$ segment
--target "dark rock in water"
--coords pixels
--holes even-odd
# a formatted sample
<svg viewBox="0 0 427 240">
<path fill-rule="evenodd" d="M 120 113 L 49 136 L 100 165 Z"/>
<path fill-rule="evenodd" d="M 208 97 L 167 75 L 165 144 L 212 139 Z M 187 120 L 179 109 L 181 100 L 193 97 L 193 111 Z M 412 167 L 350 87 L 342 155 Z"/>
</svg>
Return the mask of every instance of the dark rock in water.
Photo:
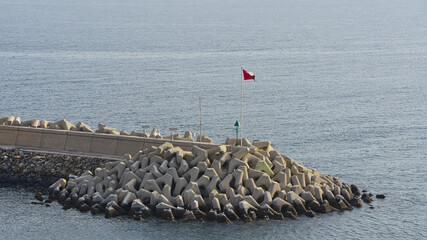
<svg viewBox="0 0 427 240">
<path fill-rule="evenodd" d="M 46 203 L 52 203 L 53 200 L 49 199 L 47 199 L 43 202 Z"/>
<path fill-rule="evenodd" d="M 64 203 L 66 198 L 67 198 L 67 195 L 63 194 L 60 194 L 58 197 L 58 201 L 61 205 L 62 204 Z"/>
<path fill-rule="evenodd" d="M 184 208 L 180 207 L 175 207 L 177 208 L 173 208 L 172 211 L 173 214 L 176 220 L 177 219 L 181 218 L 185 215 L 183 214 L 187 211 Z"/>
<path fill-rule="evenodd" d="M 307 210 L 304 205 L 301 201 L 302 200 L 298 199 L 296 200 L 295 201 L 295 208 L 298 214 L 305 214 Z"/>
<path fill-rule="evenodd" d="M 183 215 L 182 218 L 182 220 L 186 220 L 184 221 L 191 220 L 195 220 L 197 219 L 195 215 L 192 211 L 186 210 Z"/>
<path fill-rule="evenodd" d="M 92 203 L 91 199 L 88 194 L 85 194 L 84 196 L 83 194 L 84 202 L 85 203 L 90 206 L 92 205 Z"/>
<path fill-rule="evenodd" d="M 384 194 L 378 194 L 377 193 L 376 198 L 381 199 L 385 199 L 386 198 Z"/>
<path fill-rule="evenodd" d="M 271 216 L 270 217 L 271 219 L 278 220 L 284 220 L 284 217 L 282 213 L 277 212 L 275 213 Z"/>
<path fill-rule="evenodd" d="M 206 219 L 207 218 L 209 220 L 216 220 L 218 215 L 216 211 L 212 209 L 207 213 Z"/>
<path fill-rule="evenodd" d="M 298 218 L 298 216 L 291 211 L 286 211 L 285 213 L 284 211 L 284 216 L 290 218 L 294 220 L 297 220 Z"/>
<path fill-rule="evenodd" d="M 336 209 L 330 205 L 328 201 L 326 200 L 324 200 L 321 206 L 321 212 L 324 213 L 328 213 L 333 211 L 337 211 L 337 209 Z"/>
<path fill-rule="evenodd" d="M 257 219 L 257 215 L 256 211 L 252 210 L 249 210 L 248 212 L 249 218 L 250 216 L 252 220 L 253 220 Z"/>
<path fill-rule="evenodd" d="M 78 198 L 74 205 L 74 207 L 78 209 L 84 204 L 85 204 L 85 201 L 83 197 L 79 197 L 81 198 Z"/>
<path fill-rule="evenodd" d="M 78 194 L 76 193 L 74 193 L 70 195 L 71 200 L 71 204 L 73 204 L 74 205 L 79 198 Z"/>
<path fill-rule="evenodd" d="M 92 215 L 97 215 L 102 213 L 103 211 L 103 207 L 101 205 L 97 204 L 96 204 L 92 206 L 90 210 Z"/>
<path fill-rule="evenodd" d="M 108 218 L 116 217 L 121 215 L 122 214 L 118 211 L 112 206 L 108 206 L 105 210 L 105 217 Z"/>
<path fill-rule="evenodd" d="M 148 217 L 152 216 L 153 212 L 152 211 L 149 207 L 145 206 L 146 207 L 142 208 L 142 212 L 144 217 Z"/>
<path fill-rule="evenodd" d="M 374 206 L 370 205 L 369 207 L 370 209 L 374 209 Z"/>
<path fill-rule="evenodd" d="M 247 214 L 242 214 L 241 219 L 245 222 L 252 222 L 252 218 Z"/>
<path fill-rule="evenodd" d="M 63 205 L 71 205 L 72 202 L 70 197 L 67 197 L 64 201 Z"/>
<path fill-rule="evenodd" d="M 227 217 L 227 218 L 231 220 L 235 220 L 239 219 L 238 215 L 236 214 L 234 210 L 230 208 L 226 208 L 224 211 L 224 213 Z"/>
<path fill-rule="evenodd" d="M 318 201 L 312 201 L 308 204 L 308 208 L 313 211 L 318 213 L 322 213 L 322 210 L 320 205 Z"/>
<path fill-rule="evenodd" d="M 351 185 L 351 189 L 352 193 L 356 196 L 360 196 L 361 194 L 361 193 L 357 186 L 355 185 Z"/>
<path fill-rule="evenodd" d="M 337 209 L 341 211 L 344 210 L 348 209 L 347 208 L 347 205 L 343 202 L 345 201 L 339 200 L 337 203 Z"/>
<path fill-rule="evenodd" d="M 43 201 L 42 191 L 41 193 L 40 191 L 35 194 L 35 199 L 39 201 Z"/>
<path fill-rule="evenodd" d="M 116 202 L 112 201 L 108 203 L 107 206 L 108 207 L 112 206 L 110 207 L 112 207 L 122 215 L 126 214 L 126 211 L 117 204 Z"/>
<path fill-rule="evenodd" d="M 45 207 L 50 207 L 50 205 L 49 204 L 45 204 Z"/>
<path fill-rule="evenodd" d="M 358 208 L 362 207 L 362 203 L 360 199 L 356 196 L 355 196 L 351 199 L 350 203 L 351 205 Z"/>
<path fill-rule="evenodd" d="M 59 189 L 55 189 L 51 192 L 49 192 L 48 198 L 52 200 L 53 200 L 57 199 L 58 195 L 59 195 L 60 191 Z"/>
<path fill-rule="evenodd" d="M 282 214 L 277 212 L 272 208 L 269 205 L 265 204 L 263 205 L 262 205 L 257 213 L 259 219 L 260 218 L 264 219 L 273 218 L 279 219 L 284 217 L 283 216 Z"/>
<path fill-rule="evenodd" d="M 71 204 L 64 204 L 62 209 L 65 210 L 67 210 L 71 208 Z"/>
<path fill-rule="evenodd" d="M 304 214 L 308 217 L 315 217 L 316 213 L 315 212 L 311 210 L 307 210 Z"/>
<path fill-rule="evenodd" d="M 368 193 L 363 193 L 361 197 L 361 198 L 365 203 L 369 203 L 373 201 L 373 199 L 371 199 Z"/>
<path fill-rule="evenodd" d="M 58 202 L 62 204 L 68 196 L 69 194 L 67 190 L 65 189 L 63 189 L 60 193 L 58 197 Z"/>
<path fill-rule="evenodd" d="M 160 212 L 159 213 L 159 217 L 161 217 L 161 218 L 169 220 L 174 221 L 174 217 L 171 209 L 167 208 L 169 209 L 164 209 Z"/>
<path fill-rule="evenodd" d="M 337 195 L 337 200 L 339 200 L 339 205 L 342 205 L 342 203 L 340 203 L 340 201 L 344 203 L 345 207 L 344 206 L 340 206 L 344 209 L 341 210 L 353 210 L 353 209 L 350 203 L 341 195 Z"/>
<path fill-rule="evenodd" d="M 288 206 L 290 205 L 286 206 L 285 206 L 282 208 L 282 212 L 285 216 L 286 218 L 286 212 L 290 212 L 294 215 L 297 215 L 297 213 L 296 209 L 292 206 Z"/>
<path fill-rule="evenodd" d="M 217 220 L 218 222 L 223 223 L 231 223 L 231 221 L 224 213 L 220 213 L 219 215 L 218 213 Z"/>
<path fill-rule="evenodd" d="M 43 205 L 44 203 L 45 202 L 40 202 L 32 201 L 31 204 L 36 205 Z"/>
<path fill-rule="evenodd" d="M 199 219 L 206 218 L 207 214 L 200 210 L 201 209 L 197 209 L 194 211 L 193 212 L 196 217 L 197 218 Z"/>
<path fill-rule="evenodd" d="M 90 210 L 91 210 L 91 208 L 88 204 L 84 203 L 80 206 L 79 211 L 82 212 L 86 212 Z"/>
</svg>

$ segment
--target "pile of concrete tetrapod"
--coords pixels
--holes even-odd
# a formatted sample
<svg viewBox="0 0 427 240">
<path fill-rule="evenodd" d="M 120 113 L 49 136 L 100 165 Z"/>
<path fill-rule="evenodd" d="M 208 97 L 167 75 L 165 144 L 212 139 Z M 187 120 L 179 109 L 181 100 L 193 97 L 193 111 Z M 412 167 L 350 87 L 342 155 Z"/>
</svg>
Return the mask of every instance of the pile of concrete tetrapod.
<svg viewBox="0 0 427 240">
<path fill-rule="evenodd" d="M 98 123 L 98 129 L 94 131 L 91 127 L 86 124 L 82 122 L 79 122 L 75 125 L 65 119 L 60 120 L 55 122 L 44 120 L 40 120 L 35 118 L 28 120 L 22 121 L 19 116 L 8 115 L 10 116 L 0 117 L 0 125 L 5 125 L 26 127 L 39 128 L 60 130 L 75 131 L 81 131 L 85 132 L 107 134 L 127 136 L 142 137 L 149 138 L 166 139 L 170 139 L 184 141 L 193 141 L 194 134 L 191 130 L 184 133 L 184 136 L 182 136 L 178 133 L 171 136 L 162 137 L 160 131 L 156 128 L 153 129 L 150 134 L 137 131 L 132 131 L 131 133 L 124 131 L 120 131 L 115 128 L 108 127 L 107 125 L 102 123 Z M 212 143 L 214 141 L 204 134 L 203 136 L 198 136 L 197 142 Z"/>
<path fill-rule="evenodd" d="M 164 219 L 206 219 L 227 222 L 238 219 L 251 221 L 257 218 L 266 219 L 282 219 L 286 217 L 296 219 L 299 213 L 313 218 L 318 213 L 326 213 L 331 211 L 352 210 L 352 206 L 361 207 L 360 192 L 356 186 L 342 183 L 339 178 L 323 174 L 281 154 L 271 146 L 270 141 L 255 141 L 247 146 L 236 147 L 221 145 L 205 151 L 194 144 L 191 151 L 184 151 L 168 142 L 156 147 L 151 147 L 138 152 L 133 157 L 127 153 L 121 161 L 109 162 L 102 168 L 97 168 L 93 174 L 87 171 L 79 177 L 67 179 L 61 178 L 49 187 L 50 197 L 56 199 L 67 208 L 74 207 L 83 212 L 89 211 L 93 214 L 104 213 L 107 218 L 128 214 L 137 219 L 145 218 L 154 214 Z"/>
</svg>

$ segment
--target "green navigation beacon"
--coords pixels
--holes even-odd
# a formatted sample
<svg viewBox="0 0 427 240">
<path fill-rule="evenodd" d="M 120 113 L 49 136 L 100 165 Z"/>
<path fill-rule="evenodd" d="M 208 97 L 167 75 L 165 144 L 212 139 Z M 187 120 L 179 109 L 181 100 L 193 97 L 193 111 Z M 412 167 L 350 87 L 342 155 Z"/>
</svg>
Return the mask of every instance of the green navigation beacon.
<svg viewBox="0 0 427 240">
<path fill-rule="evenodd" d="M 238 133 L 240 125 L 239 121 L 236 121 L 234 125 L 236 128 L 236 144 L 234 145 L 239 146 L 239 142 Z"/>
</svg>

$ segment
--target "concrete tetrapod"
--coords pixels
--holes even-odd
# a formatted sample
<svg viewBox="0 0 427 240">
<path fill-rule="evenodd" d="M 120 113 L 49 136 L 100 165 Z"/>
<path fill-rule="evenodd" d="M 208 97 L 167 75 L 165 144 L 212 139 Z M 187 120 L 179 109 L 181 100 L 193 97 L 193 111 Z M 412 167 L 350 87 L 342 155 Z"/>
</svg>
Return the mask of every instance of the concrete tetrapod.
<svg viewBox="0 0 427 240">
<path fill-rule="evenodd" d="M 76 205 L 84 211 L 89 209 L 95 213 L 104 211 L 106 218 L 124 214 L 132 215 L 134 219 L 140 219 L 151 215 L 153 210 L 160 217 L 167 219 L 186 219 L 204 218 L 221 222 L 228 222 L 239 219 L 251 221 L 257 218 L 270 219 L 297 218 L 297 214 L 303 214 L 312 217 L 317 213 L 324 213 L 337 210 L 350 210 L 354 206 L 361 206 L 360 199 L 351 191 L 357 188 L 343 183 L 339 179 L 320 173 L 279 153 L 268 141 L 257 141 L 252 144 L 244 143 L 249 147 L 235 147 L 227 151 L 226 145 L 219 145 L 207 150 L 195 145 L 190 153 L 167 142 L 157 147 L 150 146 L 132 156 L 127 154 L 119 161 L 107 163 L 104 168 L 97 168 L 94 174 L 87 172 L 74 179 L 61 179 L 50 186 L 49 191 L 63 204 Z"/>
</svg>

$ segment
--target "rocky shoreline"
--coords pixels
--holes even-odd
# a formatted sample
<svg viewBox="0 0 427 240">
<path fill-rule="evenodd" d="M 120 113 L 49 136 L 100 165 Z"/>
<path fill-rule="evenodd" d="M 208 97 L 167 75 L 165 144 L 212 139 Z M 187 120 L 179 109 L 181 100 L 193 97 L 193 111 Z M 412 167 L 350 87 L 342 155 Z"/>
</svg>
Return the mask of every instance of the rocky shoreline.
<svg viewBox="0 0 427 240">
<path fill-rule="evenodd" d="M 32 152 L 16 148 L 0 148 L 0 184 L 6 186 L 18 186 L 31 187 L 42 190 L 45 190 L 59 178 L 64 178 L 68 179 L 70 175 L 78 176 L 88 170 L 93 171 L 98 167 L 103 167 L 106 163 L 112 161 L 109 159 L 105 159 L 94 157 L 88 157 L 73 155 L 49 153 Z"/>
</svg>

